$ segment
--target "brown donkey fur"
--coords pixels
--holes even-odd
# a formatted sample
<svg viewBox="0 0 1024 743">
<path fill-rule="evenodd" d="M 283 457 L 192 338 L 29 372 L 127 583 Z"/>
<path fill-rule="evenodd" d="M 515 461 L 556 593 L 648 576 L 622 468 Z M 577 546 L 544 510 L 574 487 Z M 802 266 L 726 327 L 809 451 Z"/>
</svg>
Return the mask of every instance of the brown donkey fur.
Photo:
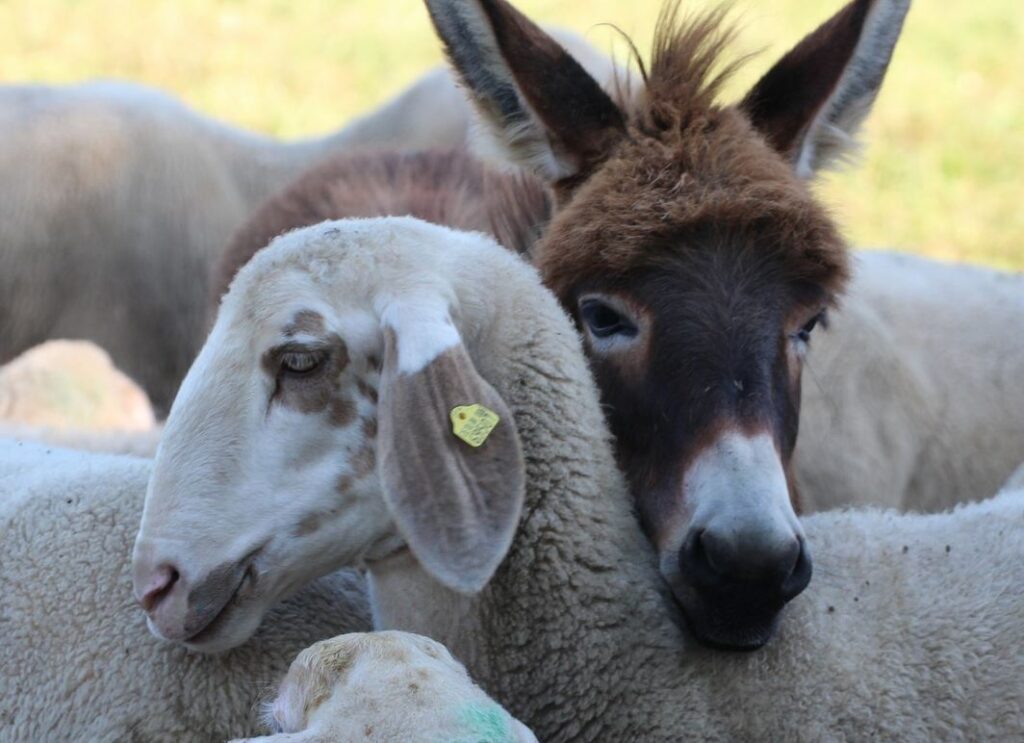
<svg viewBox="0 0 1024 743">
<path fill-rule="evenodd" d="M 509 158 L 534 176 L 496 172 L 460 153 L 388 154 L 372 160 L 339 159 L 323 166 L 265 207 L 232 245 L 216 285 L 224 288 L 239 265 L 280 231 L 325 219 L 404 213 L 460 228 L 489 231 L 511 249 L 528 253 L 581 330 L 615 438 L 618 462 L 630 480 L 641 521 L 658 549 L 662 569 L 697 636 L 712 645 L 755 648 L 770 638 L 780 607 L 808 584 L 811 563 L 794 510 L 796 494 L 788 473 L 798 426 L 801 364 L 811 330 L 841 293 L 849 273 L 847 250 L 835 225 L 810 192 L 805 179 L 844 155 L 880 86 L 910 0 L 855 0 L 783 57 L 738 105 L 719 105 L 716 95 L 732 68 L 718 64 L 731 35 L 720 11 L 682 21 L 671 3 L 659 22 L 650 69 L 640 68 L 644 84 L 607 93 L 558 44 L 503 0 L 427 0 L 432 20 L 486 128 Z"/>
<path fill-rule="evenodd" d="M 407 153 L 389 152 L 338 156 L 314 167 L 283 192 L 264 203 L 231 240 L 214 269 L 211 285 L 215 303 L 226 292 L 232 278 L 254 253 L 285 231 L 343 217 L 410 216 L 464 230 L 492 233 L 502 245 L 521 253 L 528 253 L 546 225 L 551 209 L 547 191 L 541 182 L 525 173 L 506 173 L 487 167 L 464 151 L 445 150 Z"/>
</svg>

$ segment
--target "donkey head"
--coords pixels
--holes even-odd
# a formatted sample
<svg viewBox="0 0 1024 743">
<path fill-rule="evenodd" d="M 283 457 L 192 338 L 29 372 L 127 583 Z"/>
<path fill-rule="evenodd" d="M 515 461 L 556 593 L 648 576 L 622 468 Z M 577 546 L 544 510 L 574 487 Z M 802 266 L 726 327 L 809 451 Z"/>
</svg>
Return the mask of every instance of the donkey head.
<svg viewBox="0 0 1024 743">
<path fill-rule="evenodd" d="M 535 254 L 542 275 L 582 330 L 617 445 L 618 462 L 629 478 L 644 527 L 659 551 L 661 567 L 697 636 L 711 645 L 753 649 L 768 641 L 782 606 L 808 586 L 812 562 L 796 514 L 798 503 L 789 468 L 798 429 L 801 366 L 811 333 L 843 290 L 848 271 L 847 252 L 838 230 L 807 188 L 806 178 L 845 155 L 882 82 L 910 0 L 855 0 L 787 53 L 737 105 L 716 105 L 716 94 L 729 69 L 715 76 L 719 54 L 730 38 L 721 11 L 680 23 L 673 4 L 660 19 L 651 64 L 638 90 L 608 95 L 558 43 L 503 0 L 427 0 L 433 21 L 488 130 L 510 158 L 550 183 L 559 207 Z"/>
</svg>

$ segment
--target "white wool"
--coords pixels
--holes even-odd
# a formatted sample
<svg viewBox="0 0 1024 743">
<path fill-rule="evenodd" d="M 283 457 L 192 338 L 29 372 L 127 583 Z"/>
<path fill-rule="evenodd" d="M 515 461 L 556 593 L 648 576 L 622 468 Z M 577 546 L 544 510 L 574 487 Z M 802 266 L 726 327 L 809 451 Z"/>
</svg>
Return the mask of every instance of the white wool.
<svg viewBox="0 0 1024 743">
<path fill-rule="evenodd" d="M 259 732 L 258 706 L 302 647 L 335 634 L 369 628 L 362 580 L 354 573 L 338 573 L 318 581 L 276 608 L 256 636 L 246 645 L 222 656 L 199 656 L 152 638 L 131 592 L 130 555 L 150 470 L 150 461 L 48 448 L 33 443 L 4 439 L 0 443 L 0 620 L 3 631 L 0 661 L 0 741 L 206 741 Z"/>
<path fill-rule="evenodd" d="M 0 422 L 0 438 L 11 438 L 41 443 L 47 445 L 83 451 L 110 454 L 120 454 L 150 458 L 155 455 L 163 429 L 162 425 L 156 425 L 148 430 L 139 432 L 101 431 L 74 428 L 70 429 L 61 429 L 39 426 L 10 425 Z"/>
<path fill-rule="evenodd" d="M 394 631 L 349 634 L 322 641 L 303 651 L 292 664 L 274 702 L 267 709 L 268 724 L 281 733 L 248 740 L 252 743 L 283 743 L 296 740 L 295 733 L 304 740 L 424 743 L 537 743 L 532 733 L 473 683 L 463 666 L 439 643 L 419 635 Z"/>
<path fill-rule="evenodd" d="M 995 491 L 1024 457 L 1024 332 L 1024 276 L 990 269 L 943 263 L 909 255 L 865 251 L 858 254 L 849 294 L 833 317 L 833 327 L 814 336 L 803 379 L 803 409 L 795 463 L 806 511 L 869 503 L 907 510 L 937 511 L 966 499 L 984 498 Z"/>
</svg>

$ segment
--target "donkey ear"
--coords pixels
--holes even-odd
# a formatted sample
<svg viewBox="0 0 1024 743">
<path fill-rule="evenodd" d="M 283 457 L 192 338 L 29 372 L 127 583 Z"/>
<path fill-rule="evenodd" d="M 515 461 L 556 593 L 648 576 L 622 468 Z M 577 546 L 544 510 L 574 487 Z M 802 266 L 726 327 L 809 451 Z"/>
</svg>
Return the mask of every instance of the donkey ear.
<svg viewBox="0 0 1024 743">
<path fill-rule="evenodd" d="M 549 182 L 585 176 L 608 152 L 625 131 L 625 116 L 605 91 L 561 45 L 504 0 L 426 0 L 435 29 L 446 47 L 446 52 L 486 126 L 506 155 L 515 163 L 530 169 Z"/>
<path fill-rule="evenodd" d="M 855 135 L 869 112 L 879 91 L 911 0 L 854 0 L 803 40 L 770 69 L 744 98 L 740 106 L 773 147 L 790 159 L 798 175 L 807 178 L 842 159 L 855 149 Z"/>
<path fill-rule="evenodd" d="M 406 312 L 400 324 L 385 326 L 385 354 L 379 401 L 379 458 L 384 497 L 401 533 L 421 565 L 445 586 L 464 593 L 478 592 L 489 581 L 510 546 L 518 524 L 524 498 L 524 460 L 511 412 L 496 391 L 481 377 L 447 316 L 433 320 Z M 472 444 L 454 435 L 454 423 L 468 412 L 483 415 L 485 425 L 473 430 Z M 493 416 L 469 406 L 482 406 L 497 415 L 497 425 L 487 432 L 487 424 L 494 424 Z"/>
</svg>

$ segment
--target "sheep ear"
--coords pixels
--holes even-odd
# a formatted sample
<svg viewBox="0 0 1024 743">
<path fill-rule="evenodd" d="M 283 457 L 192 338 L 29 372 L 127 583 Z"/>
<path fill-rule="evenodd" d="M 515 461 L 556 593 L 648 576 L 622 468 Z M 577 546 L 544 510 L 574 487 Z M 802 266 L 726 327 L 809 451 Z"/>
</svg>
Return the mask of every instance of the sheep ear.
<svg viewBox="0 0 1024 743">
<path fill-rule="evenodd" d="M 504 0 L 427 0 L 427 6 L 436 31 L 446 46 L 446 52 L 489 131 L 507 158 L 553 183 L 570 179 L 580 181 L 603 159 L 625 131 L 625 115 L 602 88 L 560 44 Z"/>
<path fill-rule="evenodd" d="M 911 0 L 854 0 L 803 40 L 770 69 L 741 101 L 740 107 L 775 149 L 790 159 L 798 175 L 807 178 L 850 155 L 856 148 L 855 137 L 872 106 L 881 86 Z"/>
<path fill-rule="evenodd" d="M 509 549 L 518 524 L 524 498 L 524 462 L 512 415 L 498 393 L 480 376 L 446 313 L 440 318 L 407 312 L 394 324 L 385 323 L 385 356 L 380 389 L 378 450 L 384 497 L 401 534 L 422 566 L 445 586 L 464 593 L 478 592 L 488 582 Z M 455 434 L 456 422 L 466 441 Z"/>
</svg>

